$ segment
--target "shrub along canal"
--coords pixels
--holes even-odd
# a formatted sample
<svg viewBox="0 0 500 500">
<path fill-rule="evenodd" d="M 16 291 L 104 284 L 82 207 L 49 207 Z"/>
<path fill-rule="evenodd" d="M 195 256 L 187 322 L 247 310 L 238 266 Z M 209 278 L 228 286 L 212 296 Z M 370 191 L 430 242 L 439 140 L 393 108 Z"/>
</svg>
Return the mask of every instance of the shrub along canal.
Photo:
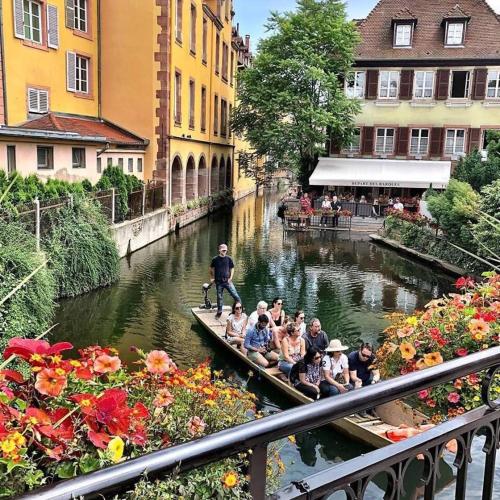
<svg viewBox="0 0 500 500">
<path fill-rule="evenodd" d="M 197 222 L 135 253 L 121 262 L 121 280 L 115 285 L 74 299 L 62 301 L 57 314 L 57 337 L 71 342 L 77 347 L 95 344 L 115 346 L 124 360 L 134 359 L 129 347 L 135 346 L 145 349 L 165 349 L 181 367 L 187 367 L 210 357 L 214 365 L 258 395 L 263 409 L 273 412 L 290 407 L 289 403 L 246 372 L 231 356 L 216 345 L 191 316 L 190 308 L 202 303 L 201 285 L 208 280 L 208 268 L 220 242 L 227 242 L 236 266 L 235 283 L 249 314 L 261 298 L 269 302 L 276 296 L 284 297 L 284 310 L 290 315 L 298 308 L 305 309 L 307 319 L 318 317 L 330 339 L 337 338 L 354 349 L 360 340 L 377 342 L 388 322 L 384 315 L 396 311 L 411 313 L 415 308 L 420 309 L 430 300 L 452 290 L 453 279 L 406 258 L 389 249 L 372 244 L 365 235 L 325 232 L 283 234 L 280 220 L 276 217 L 278 196 L 273 193 L 257 198 L 251 196 L 237 203 L 232 212 L 220 213 Z M 362 445 L 352 442 L 328 428 L 297 436 L 295 444 L 287 441 L 281 453 L 287 467 L 283 482 L 293 480 L 370 450 Z M 373 485 L 367 498 L 381 498 L 380 489 Z M 444 480 L 450 480 L 450 471 L 445 471 Z"/>
</svg>

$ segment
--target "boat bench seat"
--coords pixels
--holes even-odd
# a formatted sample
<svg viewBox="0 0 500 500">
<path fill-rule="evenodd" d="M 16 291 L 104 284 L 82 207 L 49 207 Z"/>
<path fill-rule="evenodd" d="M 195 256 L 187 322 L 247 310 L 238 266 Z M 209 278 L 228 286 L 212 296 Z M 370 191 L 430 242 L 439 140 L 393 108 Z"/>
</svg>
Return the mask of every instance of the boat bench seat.
<svg viewBox="0 0 500 500">
<path fill-rule="evenodd" d="M 264 371 L 270 375 L 276 376 L 284 373 L 276 366 L 274 367 L 268 368 Z"/>
</svg>

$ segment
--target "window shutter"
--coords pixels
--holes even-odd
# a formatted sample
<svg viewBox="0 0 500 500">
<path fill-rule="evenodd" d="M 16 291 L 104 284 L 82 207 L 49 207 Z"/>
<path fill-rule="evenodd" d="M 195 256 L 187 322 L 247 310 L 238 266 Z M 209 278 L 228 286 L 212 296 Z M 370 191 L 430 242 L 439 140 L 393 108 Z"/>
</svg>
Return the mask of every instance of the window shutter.
<svg viewBox="0 0 500 500">
<path fill-rule="evenodd" d="M 412 98 L 413 90 L 414 70 L 402 70 L 400 77 L 400 100 L 411 100 Z"/>
<path fill-rule="evenodd" d="M 473 128 L 469 130 L 469 153 L 472 153 L 475 149 L 480 150 L 481 150 L 481 129 L 479 128 Z"/>
<path fill-rule="evenodd" d="M 485 68 L 476 68 L 474 74 L 474 83 L 472 99 L 477 100 L 481 100 L 485 99 L 486 94 L 486 90 L 488 70 Z"/>
<path fill-rule="evenodd" d="M 67 28 L 74 29 L 75 27 L 74 4 L 74 0 L 65 0 L 66 25 Z"/>
<path fill-rule="evenodd" d="M 39 108 L 38 90 L 36 89 L 28 88 L 28 111 L 31 112 L 38 112 Z"/>
<path fill-rule="evenodd" d="M 409 127 L 402 127 L 398 129 L 397 139 L 396 154 L 398 156 L 407 156 L 408 152 L 409 136 Z"/>
<path fill-rule="evenodd" d="M 430 152 L 430 156 L 435 157 L 441 157 L 443 152 L 444 140 L 444 128 L 431 128 Z"/>
<path fill-rule="evenodd" d="M 47 4 L 47 11 L 48 43 L 48 47 L 57 49 L 59 46 L 59 41 L 58 18 L 58 11 L 57 7 L 53 5 Z"/>
<path fill-rule="evenodd" d="M 49 95 L 48 91 L 44 90 L 39 90 L 38 92 L 39 106 L 39 112 L 42 113 L 47 113 L 49 109 Z"/>
<path fill-rule="evenodd" d="M 450 76 L 450 69 L 441 70 L 443 69 L 437 71 L 436 95 L 436 100 L 444 100 L 448 99 L 449 80 Z"/>
<path fill-rule="evenodd" d="M 14 34 L 16 38 L 25 39 L 24 28 L 24 21 L 23 4 L 23 0 L 13 0 L 14 18 Z"/>
<path fill-rule="evenodd" d="M 372 100 L 377 99 L 378 95 L 378 82 L 379 74 L 378 70 L 368 70 L 367 73 L 366 95 L 366 99 Z"/>
<path fill-rule="evenodd" d="M 67 90 L 72 92 L 76 92 L 76 53 L 67 51 Z"/>
<path fill-rule="evenodd" d="M 374 146 L 374 127 L 364 127 L 362 132 L 362 155 L 372 155 Z"/>
</svg>

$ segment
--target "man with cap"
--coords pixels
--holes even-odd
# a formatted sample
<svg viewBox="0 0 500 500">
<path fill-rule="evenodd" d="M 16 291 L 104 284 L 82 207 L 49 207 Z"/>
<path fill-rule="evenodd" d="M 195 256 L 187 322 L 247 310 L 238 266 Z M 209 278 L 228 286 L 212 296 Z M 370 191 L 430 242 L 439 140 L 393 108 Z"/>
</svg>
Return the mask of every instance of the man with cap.
<svg viewBox="0 0 500 500">
<path fill-rule="evenodd" d="M 347 350 L 349 346 L 344 346 L 339 339 L 333 339 L 325 350 L 326 355 L 323 359 L 323 375 L 324 379 L 320 384 L 320 391 L 323 397 L 329 396 L 333 396 L 345 393 L 354 389 L 350 383 L 349 366 L 347 356 L 342 352 Z"/>
<path fill-rule="evenodd" d="M 215 283 L 216 287 L 217 301 L 217 308 L 216 319 L 221 318 L 223 307 L 223 293 L 226 289 L 235 302 L 242 302 L 232 281 L 234 273 L 234 264 L 232 259 L 227 255 L 228 249 L 227 245 L 223 243 L 218 246 L 219 254 L 212 259 L 209 270 L 211 283 Z"/>
</svg>

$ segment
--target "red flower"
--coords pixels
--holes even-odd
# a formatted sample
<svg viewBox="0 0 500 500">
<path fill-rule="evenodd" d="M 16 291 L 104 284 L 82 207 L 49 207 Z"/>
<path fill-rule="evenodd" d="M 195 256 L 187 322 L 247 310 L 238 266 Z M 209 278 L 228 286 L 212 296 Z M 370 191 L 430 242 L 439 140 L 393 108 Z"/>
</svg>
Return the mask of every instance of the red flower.
<svg viewBox="0 0 500 500">
<path fill-rule="evenodd" d="M 64 375 L 57 373 L 57 369 L 45 368 L 40 371 L 37 375 L 36 379 L 35 388 L 42 394 L 56 397 L 60 395 L 67 385 L 67 379 Z"/>
<path fill-rule="evenodd" d="M 459 402 L 460 400 L 460 396 L 458 393 L 454 392 L 448 394 L 447 398 L 450 403 L 455 404 Z"/>
<path fill-rule="evenodd" d="M 480 379 L 478 375 L 476 374 L 470 374 L 468 377 L 469 383 L 473 385 L 475 385 L 479 383 L 480 381 Z"/>
<path fill-rule="evenodd" d="M 470 288 L 475 285 L 474 284 L 474 280 L 472 278 L 468 277 L 462 277 L 456 280 L 455 287 L 458 289 Z"/>
<path fill-rule="evenodd" d="M 434 408 L 436 405 L 436 401 L 433 399 L 429 399 L 426 401 L 426 405 L 431 408 Z"/>
<path fill-rule="evenodd" d="M 72 395 L 70 399 L 78 403 L 80 407 L 81 412 L 86 415 L 90 415 L 95 416 L 97 397 L 91 394 L 76 394 Z"/>
<path fill-rule="evenodd" d="M 63 342 L 57 343 L 52 346 L 46 341 L 42 340 L 14 338 L 9 341 L 8 345 L 3 354 L 5 360 L 14 354 L 28 361 L 30 361 L 33 355 L 35 363 L 43 356 L 55 355 L 65 350 L 73 349 L 73 345 L 67 342 Z"/>
<path fill-rule="evenodd" d="M 132 409 L 131 415 L 135 418 L 138 419 L 145 419 L 149 417 L 149 412 L 145 405 L 139 402 L 137 403 L 136 403 Z"/>
<path fill-rule="evenodd" d="M 497 317 L 495 313 L 490 311 L 486 311 L 488 312 L 480 313 L 476 313 L 476 316 L 475 314 L 474 319 L 482 319 L 486 322 L 492 322 L 496 321 Z"/>
<path fill-rule="evenodd" d="M 105 433 L 100 433 L 89 430 L 88 434 L 88 438 L 97 448 L 106 449 L 108 444 L 112 437 Z"/>
<path fill-rule="evenodd" d="M 468 350 L 465 348 L 458 348 L 455 352 L 458 356 L 462 357 L 468 355 Z"/>
<path fill-rule="evenodd" d="M 418 398 L 422 400 L 423 400 L 427 399 L 429 395 L 429 391 L 426 389 L 418 392 Z"/>
<path fill-rule="evenodd" d="M 118 389 L 109 389 L 104 392 L 102 396 L 96 401 L 96 418 L 98 422 L 107 426 L 110 433 L 117 436 L 126 434 L 130 425 L 130 417 L 131 409 L 126 405 L 127 395 L 125 391 Z"/>
<path fill-rule="evenodd" d="M 17 383 L 18 384 L 23 384 L 25 381 L 22 375 L 18 372 L 14 370 L 11 370 L 8 369 L 4 370 L 0 370 L 0 383 L 4 380 Z"/>
<path fill-rule="evenodd" d="M 30 424 L 34 426 L 46 425 L 50 425 L 52 423 L 49 415 L 44 411 L 40 409 L 31 407 L 26 410 L 25 416 L 26 414 L 26 421 Z"/>
</svg>

